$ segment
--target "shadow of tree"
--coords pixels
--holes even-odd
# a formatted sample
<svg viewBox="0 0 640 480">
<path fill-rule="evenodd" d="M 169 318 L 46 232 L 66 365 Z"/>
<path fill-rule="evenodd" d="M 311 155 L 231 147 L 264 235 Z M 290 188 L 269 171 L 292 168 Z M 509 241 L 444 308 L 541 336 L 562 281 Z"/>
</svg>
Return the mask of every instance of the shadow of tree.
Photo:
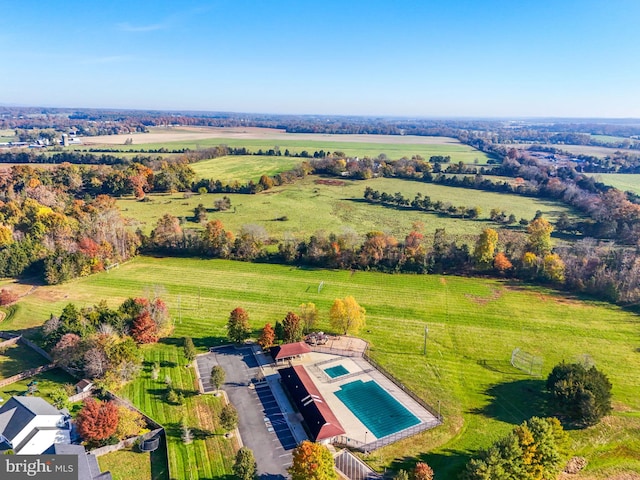
<svg viewBox="0 0 640 480">
<path fill-rule="evenodd" d="M 519 375 L 528 377 L 528 374 L 522 371 L 515 368 L 511 364 L 508 360 L 491 360 L 481 359 L 477 361 L 478 365 L 486 369 L 494 372 L 512 375 Z"/>
<path fill-rule="evenodd" d="M 471 452 L 452 449 L 446 449 L 438 453 L 433 453 L 423 454 L 418 457 L 402 457 L 394 459 L 390 466 L 391 470 L 396 473 L 400 470 L 403 469 L 409 473 L 413 470 L 417 462 L 423 462 L 432 467 L 438 478 L 455 479 L 469 461 L 473 456 Z M 385 474 L 385 478 L 393 478 L 390 476 Z"/>
<path fill-rule="evenodd" d="M 204 348 L 208 349 L 211 347 L 223 345 L 228 343 L 230 341 L 226 337 L 214 336 L 207 336 L 203 337 L 193 338 L 194 346 L 199 349 Z"/>
<path fill-rule="evenodd" d="M 491 387 L 484 393 L 491 399 L 484 407 L 472 410 L 470 413 L 478 414 L 515 425 L 519 424 L 533 416 L 545 416 L 547 412 L 547 398 L 545 392 L 545 381 L 541 379 L 524 379 L 511 382 L 501 383 Z"/>
</svg>

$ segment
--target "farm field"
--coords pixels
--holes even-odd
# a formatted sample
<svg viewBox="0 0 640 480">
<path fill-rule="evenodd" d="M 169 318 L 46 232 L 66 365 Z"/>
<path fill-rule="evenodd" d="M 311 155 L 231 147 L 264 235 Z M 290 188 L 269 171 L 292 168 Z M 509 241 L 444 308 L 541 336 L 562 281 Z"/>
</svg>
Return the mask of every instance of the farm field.
<svg viewBox="0 0 640 480">
<path fill-rule="evenodd" d="M 532 219 L 538 209 L 552 222 L 562 212 L 572 213 L 566 207 L 558 203 L 521 196 L 474 190 L 388 178 L 379 178 L 361 181 L 338 180 L 338 185 L 329 185 L 322 183 L 323 179 L 317 176 L 309 176 L 293 184 L 277 187 L 255 195 L 227 194 L 231 201 L 231 209 L 224 212 L 213 212 L 214 199 L 222 198 L 223 194 L 195 195 L 186 199 L 183 194 L 146 196 L 152 201 L 140 202 L 131 197 L 118 199 L 117 204 L 125 217 L 136 219 L 143 231 L 149 233 L 155 227 L 158 218 L 167 213 L 187 219 L 182 227 L 201 228 L 193 219 L 193 209 L 201 203 L 210 210 L 208 219 L 220 219 L 227 229 L 237 233 L 243 224 L 257 224 L 263 226 L 272 237 L 279 238 L 286 233 L 301 238 L 306 238 L 320 230 L 339 233 L 345 228 L 350 228 L 362 235 L 373 230 L 381 230 L 403 238 L 410 230 L 414 221 L 424 222 L 426 233 L 432 233 L 438 228 L 446 228 L 447 232 L 456 235 L 476 235 L 488 226 L 498 227 L 488 219 L 491 209 L 496 208 L 515 214 L 517 218 Z M 363 196 L 366 186 L 389 193 L 400 192 L 413 199 L 417 192 L 430 196 L 433 201 L 449 202 L 455 206 L 479 207 L 482 211 L 478 220 L 472 220 L 446 217 L 431 213 L 397 209 L 365 202 Z M 288 221 L 274 221 L 281 216 L 286 216 Z"/>
<path fill-rule="evenodd" d="M 17 138 L 15 135 L 15 131 L 10 129 L 0 129 L 0 143 L 3 143 L 17 140 Z"/>
<path fill-rule="evenodd" d="M 301 163 L 304 159 L 292 157 L 247 155 L 245 156 L 227 156 L 211 159 L 201 161 L 191 164 L 192 169 L 196 172 L 196 178 L 215 179 L 227 183 L 236 180 L 242 183 L 252 180 L 257 183 L 262 175 L 267 175 L 271 176 L 283 171 L 289 170 Z"/>
<path fill-rule="evenodd" d="M 255 336 L 266 321 L 273 324 L 302 303 L 315 302 L 321 314 L 318 329 L 329 331 L 328 312 L 333 299 L 352 294 L 367 311 L 367 325 L 360 335 L 371 343 L 371 355 L 429 403 L 441 406 L 446 425 L 372 453 L 367 460 L 377 468 L 399 468 L 417 457 L 431 464 L 439 478 L 454 478 L 470 457 L 531 415 L 544 415 L 543 379 L 560 360 L 575 361 L 587 354 L 613 383 L 614 413 L 595 428 L 570 432 L 574 454 L 585 456 L 590 464 L 576 479 L 610 478 L 610 473 L 640 472 L 640 358 L 637 350 L 640 339 L 640 321 L 636 315 L 605 303 L 582 300 L 537 287 L 503 281 L 447 276 L 388 275 L 370 272 L 332 271 L 230 261 L 141 257 L 110 271 L 58 286 L 42 287 L 20 300 L 17 312 L 7 322 L 6 328 L 34 326 L 45 321 L 51 312 L 57 313 L 71 300 L 80 306 L 91 305 L 104 298 L 114 307 L 131 295 L 141 295 L 151 286 L 162 286 L 175 323 L 173 338 L 145 349 L 146 368 L 140 379 L 120 392 L 157 420 L 174 429 L 184 410 L 159 401 L 162 385 L 150 378 L 149 362 L 158 361 L 163 365 L 159 378 L 170 375 L 178 389 L 194 390 L 193 370 L 185 368 L 178 338 L 189 334 L 200 351 L 225 341 L 225 325 L 229 312 L 239 305 L 248 311 Z M 532 377 L 509 366 L 511 351 L 517 347 L 544 358 L 542 378 Z M 170 432 L 171 468 L 186 468 L 190 461 L 197 465 L 200 449 L 196 442 L 187 448 Z M 198 415 L 200 405 L 215 408 L 216 398 L 187 396 L 187 416 Z M 229 465 L 224 448 L 219 445 L 211 464 Z M 424 326 L 429 328 L 427 355 L 423 355 Z M 198 471 L 200 478 L 212 478 L 211 472 Z M 318 283 L 324 282 L 324 288 L 318 293 Z"/>
<path fill-rule="evenodd" d="M 640 194 L 640 174 L 620 174 L 599 173 L 595 174 L 586 174 L 593 177 L 598 181 L 616 188 L 622 191 L 629 191 L 636 194 Z"/>
<path fill-rule="evenodd" d="M 618 151 L 624 151 L 626 150 L 610 147 L 583 145 L 548 144 L 534 144 L 537 146 L 552 148 L 568 152 L 574 155 L 588 155 L 598 157 L 612 156 Z M 522 144 L 504 144 L 505 147 L 509 148 L 528 149 L 532 144 L 520 143 Z"/>
<path fill-rule="evenodd" d="M 625 137 L 614 136 L 608 135 L 596 135 L 592 134 L 591 137 L 596 140 L 602 142 L 614 144 L 620 144 L 620 143 L 625 141 L 626 140 L 633 141 L 629 138 Z"/>
<path fill-rule="evenodd" d="M 277 146 L 283 151 L 288 148 L 292 154 L 308 151 L 311 155 L 315 151 L 323 150 L 327 152 L 341 151 L 350 156 L 362 156 L 376 157 L 382 153 L 391 159 L 398 159 L 404 156 L 420 155 L 426 159 L 434 155 L 450 155 L 454 162 L 486 164 L 490 157 L 483 153 L 453 138 L 439 137 L 377 135 L 333 135 L 311 134 L 289 134 L 269 129 L 246 129 L 249 133 L 238 132 L 231 129 L 209 129 L 208 133 L 181 132 L 176 133 L 154 130 L 155 133 L 90 137 L 83 137 L 84 145 L 74 148 L 85 149 L 100 146 L 107 148 L 116 148 L 124 152 L 129 150 L 165 148 L 169 150 L 186 148 L 194 150 L 223 144 L 232 147 L 247 147 L 253 152 L 271 149 Z M 126 138 L 134 138 L 134 145 L 123 145 Z"/>
</svg>

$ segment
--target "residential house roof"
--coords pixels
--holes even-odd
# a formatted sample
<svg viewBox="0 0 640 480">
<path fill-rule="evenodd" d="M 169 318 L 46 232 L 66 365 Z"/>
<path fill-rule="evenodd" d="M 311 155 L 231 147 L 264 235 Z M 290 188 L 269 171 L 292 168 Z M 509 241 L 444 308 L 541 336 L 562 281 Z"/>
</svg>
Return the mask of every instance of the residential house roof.
<svg viewBox="0 0 640 480">
<path fill-rule="evenodd" d="M 110 472 L 101 472 L 98 463 L 96 456 L 92 454 L 87 454 L 84 447 L 80 445 L 62 444 L 55 444 L 52 449 L 52 454 L 69 455 L 78 455 L 78 480 L 112 480 L 112 476 Z"/>
</svg>

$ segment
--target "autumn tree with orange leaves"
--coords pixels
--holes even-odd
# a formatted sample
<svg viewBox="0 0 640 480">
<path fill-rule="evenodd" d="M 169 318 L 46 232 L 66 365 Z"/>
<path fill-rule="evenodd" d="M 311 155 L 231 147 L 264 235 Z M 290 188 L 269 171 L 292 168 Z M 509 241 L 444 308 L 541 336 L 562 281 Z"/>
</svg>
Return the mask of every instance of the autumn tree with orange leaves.
<svg viewBox="0 0 640 480">
<path fill-rule="evenodd" d="M 258 344 L 264 349 L 266 349 L 274 345 L 275 337 L 275 332 L 273 328 L 270 323 L 266 323 L 264 327 L 258 340 Z"/>
<path fill-rule="evenodd" d="M 493 263 L 494 267 L 497 271 L 502 273 L 512 268 L 513 266 L 511 262 L 506 255 L 502 252 L 498 252 L 495 257 Z"/>
<path fill-rule="evenodd" d="M 334 468 L 334 461 L 331 452 L 323 445 L 304 440 L 299 446 L 294 449 L 292 464 L 288 470 L 292 480 L 337 480 L 338 478 Z"/>
</svg>

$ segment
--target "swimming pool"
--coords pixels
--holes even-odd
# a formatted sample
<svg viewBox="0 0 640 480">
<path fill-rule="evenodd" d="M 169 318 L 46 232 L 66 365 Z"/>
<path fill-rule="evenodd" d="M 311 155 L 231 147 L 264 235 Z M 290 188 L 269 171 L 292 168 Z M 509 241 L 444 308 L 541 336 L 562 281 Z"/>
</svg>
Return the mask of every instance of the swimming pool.
<svg viewBox="0 0 640 480">
<path fill-rule="evenodd" d="M 335 394 L 349 409 L 378 439 L 420 423 L 419 419 L 374 381 L 363 382 L 361 379 L 343 385 Z"/>
<path fill-rule="evenodd" d="M 350 372 L 342 365 L 336 365 L 338 366 L 331 367 L 324 370 L 327 375 L 331 378 L 336 378 L 347 374 Z"/>
</svg>

